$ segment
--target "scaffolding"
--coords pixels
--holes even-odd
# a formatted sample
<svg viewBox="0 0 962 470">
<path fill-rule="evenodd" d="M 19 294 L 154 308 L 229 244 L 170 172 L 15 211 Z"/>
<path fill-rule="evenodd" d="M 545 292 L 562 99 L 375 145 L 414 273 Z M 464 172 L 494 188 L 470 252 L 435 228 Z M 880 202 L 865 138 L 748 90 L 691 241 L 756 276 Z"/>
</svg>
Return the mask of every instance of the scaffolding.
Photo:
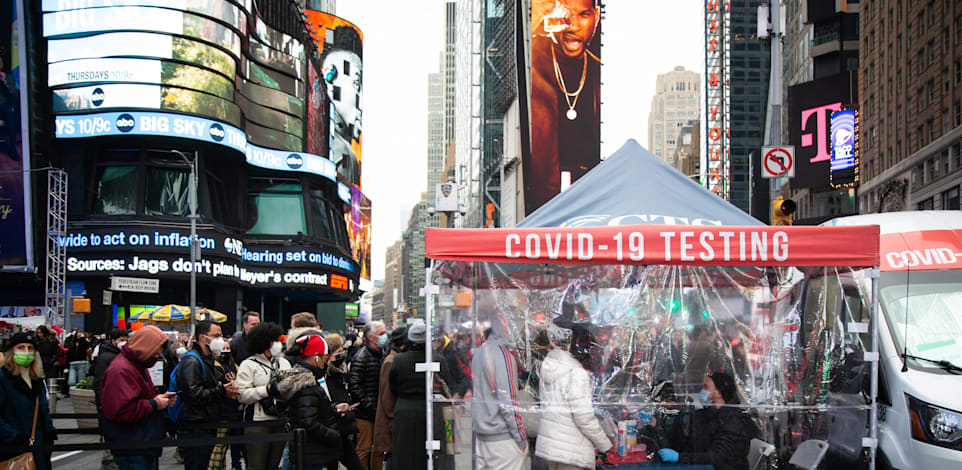
<svg viewBox="0 0 962 470">
<path fill-rule="evenodd" d="M 46 253 L 46 271 L 45 283 L 46 289 L 45 304 L 46 321 L 47 325 L 63 325 L 65 302 L 65 281 L 66 265 L 65 246 L 62 242 L 66 237 L 67 214 L 67 173 L 60 169 L 49 169 L 47 175 L 47 210 Z"/>
</svg>

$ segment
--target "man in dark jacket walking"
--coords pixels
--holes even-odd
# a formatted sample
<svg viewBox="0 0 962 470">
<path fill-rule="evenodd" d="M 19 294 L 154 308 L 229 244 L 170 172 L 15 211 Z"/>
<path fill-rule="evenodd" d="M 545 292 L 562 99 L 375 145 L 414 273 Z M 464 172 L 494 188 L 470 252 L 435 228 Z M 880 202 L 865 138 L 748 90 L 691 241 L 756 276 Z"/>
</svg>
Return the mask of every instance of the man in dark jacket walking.
<svg viewBox="0 0 962 470">
<path fill-rule="evenodd" d="M 159 360 L 169 338 L 156 326 L 146 326 L 138 331 L 127 345 L 123 346 L 120 353 L 103 374 L 102 410 L 104 418 L 101 429 L 106 442 L 129 442 L 159 440 L 164 440 L 165 423 L 162 411 L 175 402 L 176 396 L 171 392 L 156 394 L 151 380 L 146 370 Z M 162 448 L 150 449 L 121 449 L 113 451 L 118 470 L 157 470 Z"/>
<path fill-rule="evenodd" d="M 119 355 L 121 349 L 128 339 L 128 334 L 126 330 L 118 328 L 114 328 L 110 333 L 110 340 L 100 346 L 98 355 L 93 364 L 92 371 L 95 396 L 95 402 L 99 411 L 101 404 L 101 397 L 102 381 L 104 374 L 113 360 Z"/>
<path fill-rule="evenodd" d="M 242 316 L 242 330 L 235 333 L 230 342 L 230 350 L 236 364 L 240 364 L 244 360 L 250 356 L 246 343 L 246 336 L 249 331 L 260 323 L 260 317 L 258 312 L 252 311 L 246 311 Z"/>
<path fill-rule="evenodd" d="M 355 412 L 359 432 L 357 440 L 357 453 L 363 465 L 369 470 L 377 470 L 381 468 L 383 463 L 383 455 L 374 455 L 373 450 L 373 444 L 374 424 L 379 394 L 379 381 L 380 371 L 384 355 L 383 350 L 387 348 L 388 338 L 385 325 L 379 321 L 370 321 L 364 327 L 364 345 L 356 354 L 352 362 L 348 377 L 349 385 L 349 390 L 353 400 L 360 403 Z"/>
<path fill-rule="evenodd" d="M 189 353 L 184 356 L 174 374 L 174 378 L 181 393 L 179 399 L 184 401 L 177 420 L 179 439 L 195 439 L 214 438 L 217 432 L 208 426 L 220 419 L 221 403 L 224 398 L 237 399 L 241 395 L 233 382 L 222 384 L 218 382 L 213 358 L 224 350 L 225 341 L 219 326 L 208 321 L 200 321 L 195 326 L 195 342 Z M 182 447 L 181 452 L 184 459 L 185 470 L 206 470 L 213 450 L 213 445 L 198 447 Z"/>
<path fill-rule="evenodd" d="M 102 382 L 104 374 L 114 359 L 120 354 L 120 350 L 127 341 L 129 335 L 125 329 L 115 328 L 111 331 L 109 340 L 100 345 L 99 352 L 93 363 L 92 371 L 95 396 L 95 404 L 102 420 L 101 398 Z M 115 462 L 110 450 L 104 450 L 101 465 L 101 470 L 110 470 L 116 468 Z"/>
</svg>

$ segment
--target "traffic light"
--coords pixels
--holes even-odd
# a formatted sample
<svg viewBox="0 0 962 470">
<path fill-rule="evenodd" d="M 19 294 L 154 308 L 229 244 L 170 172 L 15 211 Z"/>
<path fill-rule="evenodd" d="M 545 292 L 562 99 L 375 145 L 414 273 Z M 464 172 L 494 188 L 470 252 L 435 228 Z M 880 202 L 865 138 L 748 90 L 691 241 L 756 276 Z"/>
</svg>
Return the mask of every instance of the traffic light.
<svg viewBox="0 0 962 470">
<path fill-rule="evenodd" d="M 772 225 L 778 226 L 793 225 L 793 219 L 792 215 L 796 209 L 796 205 L 794 201 L 790 199 L 784 199 L 781 195 L 778 198 L 772 201 Z"/>
</svg>

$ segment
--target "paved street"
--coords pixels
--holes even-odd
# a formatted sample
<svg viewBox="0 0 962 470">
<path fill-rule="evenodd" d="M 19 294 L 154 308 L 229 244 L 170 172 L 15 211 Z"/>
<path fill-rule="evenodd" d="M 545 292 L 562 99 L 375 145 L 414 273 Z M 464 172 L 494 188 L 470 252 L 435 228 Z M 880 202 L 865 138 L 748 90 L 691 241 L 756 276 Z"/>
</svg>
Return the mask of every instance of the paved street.
<svg viewBox="0 0 962 470">
<path fill-rule="evenodd" d="M 53 469 L 97 470 L 101 467 L 102 451 L 73 451 L 71 452 L 55 452 L 52 457 Z M 95 443 L 100 441 L 100 435 L 95 435 L 60 434 L 57 444 Z M 174 457 L 175 449 L 166 447 L 160 460 L 159 470 L 170 470 L 183 469 L 183 464 L 177 463 Z M 73 413 L 73 407 L 70 399 L 61 397 L 57 402 L 56 413 Z M 56 419 L 53 423 L 58 430 L 78 428 L 75 419 Z M 228 460 L 227 467 L 230 468 L 230 456 L 228 451 Z"/>
</svg>

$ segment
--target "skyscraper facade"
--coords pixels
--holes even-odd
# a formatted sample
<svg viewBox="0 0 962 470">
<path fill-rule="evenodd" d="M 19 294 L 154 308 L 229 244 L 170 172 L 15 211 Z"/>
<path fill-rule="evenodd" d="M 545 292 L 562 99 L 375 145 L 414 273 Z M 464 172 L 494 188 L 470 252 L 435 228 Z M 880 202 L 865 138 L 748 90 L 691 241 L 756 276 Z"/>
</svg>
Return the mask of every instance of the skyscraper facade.
<svg viewBox="0 0 962 470">
<path fill-rule="evenodd" d="M 768 4 L 768 0 L 731 0 L 729 4 L 731 9 L 730 81 L 731 91 L 729 134 L 731 143 L 730 150 L 729 201 L 746 212 L 750 212 L 750 185 L 753 178 L 761 178 L 757 164 L 753 169 L 749 163 L 749 158 L 752 152 L 758 153 L 763 142 L 770 68 L 770 50 L 768 42 L 757 37 L 757 8 L 763 4 Z"/>
<path fill-rule="evenodd" d="M 904 2 L 900 0 L 867 2 L 861 4 L 860 30 L 860 61 L 863 67 L 859 84 L 861 131 L 861 183 L 858 189 L 859 207 L 861 213 L 906 210 L 959 209 L 962 178 L 962 5 L 957 1 Z"/>
<path fill-rule="evenodd" d="M 428 74 L 428 104 L 427 127 L 428 131 L 427 142 L 427 195 L 432 201 L 437 185 L 443 182 L 445 145 L 445 115 L 444 76 L 441 72 Z"/>
<path fill-rule="evenodd" d="M 677 66 L 671 71 L 657 76 L 655 94 L 652 99 L 648 120 L 648 150 L 666 162 L 671 163 L 678 145 L 678 138 L 682 128 L 692 120 L 699 120 L 701 101 L 700 75 L 692 71 L 686 71 L 683 66 Z"/>
</svg>

